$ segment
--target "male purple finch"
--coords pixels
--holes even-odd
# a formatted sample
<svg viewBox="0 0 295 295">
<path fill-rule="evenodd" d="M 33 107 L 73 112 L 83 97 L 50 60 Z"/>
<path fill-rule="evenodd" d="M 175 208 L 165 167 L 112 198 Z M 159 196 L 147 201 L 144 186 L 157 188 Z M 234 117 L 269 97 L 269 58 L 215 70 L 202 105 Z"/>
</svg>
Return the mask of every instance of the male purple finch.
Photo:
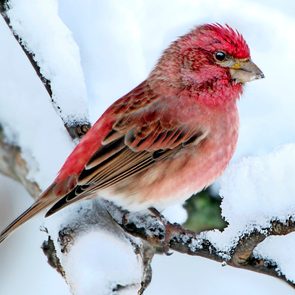
<svg viewBox="0 0 295 295">
<path fill-rule="evenodd" d="M 175 41 L 166 49 L 147 79 L 109 107 L 88 132 L 66 160 L 54 181 L 35 203 L 9 225 L 0 235 L 0 241 L 4 240 L 12 231 L 42 210 L 49 207 L 46 216 L 53 214 L 65 206 L 81 199 L 98 196 L 112 201 L 130 210 L 138 210 L 154 207 L 160 209 L 173 202 L 182 201 L 211 184 L 223 172 L 234 152 L 238 136 L 239 121 L 236 102 L 242 93 L 244 82 L 265 77 L 260 69 L 251 61 L 249 48 L 241 34 L 229 27 L 216 24 L 207 24 L 198 27 Z"/>
</svg>

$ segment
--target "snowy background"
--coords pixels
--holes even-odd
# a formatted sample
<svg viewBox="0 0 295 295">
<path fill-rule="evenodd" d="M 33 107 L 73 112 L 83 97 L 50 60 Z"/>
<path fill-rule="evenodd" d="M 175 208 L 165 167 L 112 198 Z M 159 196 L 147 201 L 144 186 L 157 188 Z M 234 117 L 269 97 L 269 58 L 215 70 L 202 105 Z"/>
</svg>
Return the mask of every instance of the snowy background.
<svg viewBox="0 0 295 295">
<path fill-rule="evenodd" d="M 237 151 L 231 165 L 220 182 L 223 197 L 223 216 L 232 224 L 222 236 L 216 231 L 209 236 L 222 251 L 234 242 L 239 232 L 254 225 L 258 227 L 267 225 L 272 216 L 277 216 L 283 220 L 295 212 L 295 145 L 295 118 L 294 113 L 295 101 L 293 92 L 295 60 L 295 1 L 261 1 L 225 0 L 221 1 L 181 0 L 130 0 L 126 1 L 70 0 L 13 0 L 10 16 L 16 29 L 23 35 L 43 66 L 44 73 L 53 82 L 52 87 L 58 101 L 64 111 L 63 117 L 70 120 L 75 106 L 76 119 L 86 119 L 88 114 L 82 99 L 88 100 L 90 118 L 93 122 L 110 103 L 130 90 L 146 77 L 164 48 L 178 36 L 184 34 L 195 25 L 210 22 L 228 23 L 242 33 L 250 46 L 253 60 L 264 72 L 266 79 L 249 83 L 239 104 L 241 119 L 241 132 Z M 32 166 L 33 177 L 45 188 L 72 147 L 71 142 L 64 142 L 64 146 L 57 145 L 65 135 L 62 122 L 54 120 L 56 114 L 47 107 L 50 103 L 46 92 L 1 18 L 0 23 L 0 118 L 8 130 L 20 125 L 25 132 L 11 136 L 25 147 L 24 155 Z M 293 289 L 276 279 L 228 267 L 206 260 L 174 253 L 171 257 L 156 256 L 153 262 L 153 281 L 145 294 L 209 294 L 294 294 Z M 46 259 L 39 248 L 46 234 L 35 234 L 43 220 L 41 215 L 25 226 L 0 247 L 0 294 L 69 294 L 69 290 L 60 276 L 46 264 Z M 281 271 L 295 281 L 295 238 L 293 233 L 285 237 L 268 238 L 257 250 L 258 254 L 278 261 Z M 0 228 L 30 204 L 32 200 L 21 187 L 5 177 L 0 177 Z M 40 141 L 48 143 L 48 150 L 31 155 L 29 146 L 36 146 Z M 47 167 L 46 171 L 34 166 L 34 161 Z M 28 116 L 27 125 L 23 125 L 23 116 Z M 29 112 L 23 111 L 27 109 L 27 97 L 30 102 Z M 14 108 L 17 99 L 18 110 Z M 7 103 L 7 96 L 12 103 Z"/>
</svg>

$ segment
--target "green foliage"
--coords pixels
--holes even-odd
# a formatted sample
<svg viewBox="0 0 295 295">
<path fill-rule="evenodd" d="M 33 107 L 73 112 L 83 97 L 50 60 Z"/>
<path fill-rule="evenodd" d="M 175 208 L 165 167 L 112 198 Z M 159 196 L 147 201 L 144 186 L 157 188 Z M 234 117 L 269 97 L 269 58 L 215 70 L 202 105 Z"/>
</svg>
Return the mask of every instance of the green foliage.
<svg viewBox="0 0 295 295">
<path fill-rule="evenodd" d="M 227 224 L 221 217 L 221 208 L 220 210 L 221 198 L 219 197 L 213 196 L 210 194 L 210 190 L 206 190 L 201 192 L 196 195 L 194 195 L 185 203 L 185 207 L 188 213 L 188 219 L 184 225 L 184 227 L 193 231 L 198 232 L 206 230 L 217 229 L 221 230 L 225 228 Z"/>
</svg>

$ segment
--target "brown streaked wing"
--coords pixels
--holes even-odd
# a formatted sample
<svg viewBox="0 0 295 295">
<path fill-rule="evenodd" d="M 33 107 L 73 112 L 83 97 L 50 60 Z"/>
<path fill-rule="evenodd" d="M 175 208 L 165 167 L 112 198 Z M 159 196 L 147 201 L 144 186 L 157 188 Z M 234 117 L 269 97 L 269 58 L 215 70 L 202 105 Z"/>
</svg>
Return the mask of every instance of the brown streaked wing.
<svg viewBox="0 0 295 295">
<path fill-rule="evenodd" d="M 168 136 L 174 139 L 173 146 L 177 140 L 178 145 L 171 149 L 158 149 L 154 151 L 135 151 L 127 146 L 125 144 L 122 136 L 119 149 L 117 143 L 114 145 L 109 144 L 97 151 L 95 155 L 82 172 L 78 180 L 78 185 L 74 190 L 59 201 L 47 212 L 46 216 L 49 216 L 71 203 L 96 193 L 101 189 L 104 189 L 120 182 L 149 168 L 157 162 L 161 160 L 164 160 L 174 155 L 179 151 L 189 145 L 203 138 L 203 133 L 199 131 L 194 133 L 190 132 L 191 136 L 189 138 L 181 133 L 181 131 L 173 132 L 174 136 Z M 104 158 L 107 153 L 112 156 L 108 158 Z M 106 151 L 105 147 L 107 146 L 110 150 Z M 100 163 L 97 159 L 103 159 Z M 185 139 L 185 141 L 181 141 L 180 138 Z M 159 140 L 164 138 L 159 137 Z"/>
<path fill-rule="evenodd" d="M 202 140 L 206 135 L 199 126 L 177 122 L 177 118 L 173 118 L 164 112 L 160 105 L 154 101 L 149 104 L 149 108 L 137 108 L 142 105 L 144 100 L 141 96 L 146 96 L 146 88 L 140 86 L 132 96 L 132 106 L 123 100 L 117 102 L 117 108 L 125 111 L 117 113 L 117 119 L 108 135 L 105 138 L 102 145 L 91 158 L 79 176 L 76 188 L 55 204 L 48 212 L 46 217 L 54 213 L 70 203 L 95 193 L 99 190 L 115 185 L 126 179 L 152 167 L 155 163 L 166 159 L 174 155 L 191 144 Z M 154 95 L 150 92 L 150 96 Z"/>
</svg>

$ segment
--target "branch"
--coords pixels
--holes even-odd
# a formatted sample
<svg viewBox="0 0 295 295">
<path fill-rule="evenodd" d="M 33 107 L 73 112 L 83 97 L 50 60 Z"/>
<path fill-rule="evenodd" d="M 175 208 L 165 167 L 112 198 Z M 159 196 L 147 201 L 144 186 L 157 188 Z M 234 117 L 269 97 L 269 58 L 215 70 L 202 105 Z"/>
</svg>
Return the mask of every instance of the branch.
<svg viewBox="0 0 295 295">
<path fill-rule="evenodd" d="M 28 176 L 29 170 L 26 162 L 23 158 L 21 154 L 21 149 L 17 146 L 7 142 L 4 135 L 2 127 L 0 123 L 0 173 L 1 173 L 23 184 L 23 185 L 30 195 L 36 199 L 40 194 L 41 190 L 37 183 L 29 179 Z"/>
<path fill-rule="evenodd" d="M 89 200 L 73 206 L 75 208 L 69 208 L 70 214 L 65 213 L 65 218 L 63 218 L 63 224 L 58 232 L 58 236 L 53 238 L 55 247 L 53 248 L 49 257 L 52 258 L 52 251 L 58 251 L 64 254 L 62 256 L 72 259 L 69 254 L 74 251 L 73 247 L 80 247 L 78 244 L 82 239 L 90 241 L 95 238 L 93 233 L 108 233 L 97 245 L 97 253 L 102 252 L 102 256 L 108 255 L 110 253 L 104 253 L 104 246 L 101 246 L 100 243 L 104 245 L 107 241 L 109 234 L 111 239 L 110 241 L 113 252 L 116 252 L 116 243 L 122 244 L 123 240 L 127 245 L 131 245 L 137 261 L 142 261 L 143 268 L 140 289 L 133 284 L 124 284 L 126 285 L 118 284 L 114 287 L 113 291 L 119 290 L 121 291 L 126 290 L 131 287 L 136 289 L 138 294 L 142 294 L 151 281 L 151 262 L 155 251 L 151 245 L 141 240 L 135 238 L 120 227 L 114 220 L 112 216 L 120 214 L 122 210 L 113 204 L 112 209 L 107 206 L 108 202 L 103 200 Z M 117 260 L 113 261 L 109 260 L 109 264 L 115 263 L 114 267 L 119 267 L 120 261 Z M 59 264 L 54 262 L 54 267 L 61 273 L 60 269 L 62 269 Z M 78 248 L 80 252 L 85 251 L 86 260 L 88 255 L 87 250 L 83 248 Z M 127 268 L 132 268 L 132 257 L 130 257 Z M 48 243 L 42 245 L 47 249 Z M 71 270 L 67 269 L 63 272 L 67 273 Z M 129 253 L 123 254 L 128 257 Z M 69 265 L 68 261 L 65 265 Z"/>
<path fill-rule="evenodd" d="M 278 267 L 275 262 L 255 257 L 253 252 L 257 245 L 263 241 L 268 237 L 274 235 L 285 235 L 295 231 L 295 221 L 291 218 L 285 222 L 273 220 L 268 228 L 262 229 L 261 231 L 255 230 L 252 233 L 242 236 L 235 247 L 228 254 L 217 250 L 214 246 L 206 237 L 205 232 L 198 234 L 185 229 L 177 224 L 171 224 L 162 217 L 160 219 L 154 216 L 133 214 L 125 212 L 123 215 L 114 217 L 118 223 L 124 230 L 133 235 L 147 241 L 161 252 L 166 252 L 167 244 L 170 249 L 185 254 L 202 257 L 231 266 L 260 273 L 278 278 L 295 288 L 295 284 L 278 271 Z"/>
<path fill-rule="evenodd" d="M 48 260 L 47 259 L 48 264 L 52 267 L 65 279 L 66 279 L 66 274 L 63 268 L 59 258 L 58 258 L 55 246 L 53 241 L 49 235 L 47 241 L 44 241 L 41 247 L 45 256 L 46 256 Z M 44 230 L 48 233 L 48 231 Z"/>
<path fill-rule="evenodd" d="M 28 50 L 22 40 L 17 34 L 12 27 L 10 20 L 6 12 L 9 8 L 9 0 L 2 0 L 0 3 L 0 11 L 1 15 L 5 21 L 11 32 L 27 57 L 32 66 L 47 92 L 51 99 L 53 106 L 59 114 L 59 110 L 54 100 L 50 81 L 41 73 L 41 69 L 35 59 L 34 53 Z M 64 123 L 64 125 L 72 139 L 79 139 L 83 137 L 88 131 L 91 127 L 91 124 L 88 122 L 84 123 L 74 122 L 67 122 L 62 119 Z"/>
</svg>

